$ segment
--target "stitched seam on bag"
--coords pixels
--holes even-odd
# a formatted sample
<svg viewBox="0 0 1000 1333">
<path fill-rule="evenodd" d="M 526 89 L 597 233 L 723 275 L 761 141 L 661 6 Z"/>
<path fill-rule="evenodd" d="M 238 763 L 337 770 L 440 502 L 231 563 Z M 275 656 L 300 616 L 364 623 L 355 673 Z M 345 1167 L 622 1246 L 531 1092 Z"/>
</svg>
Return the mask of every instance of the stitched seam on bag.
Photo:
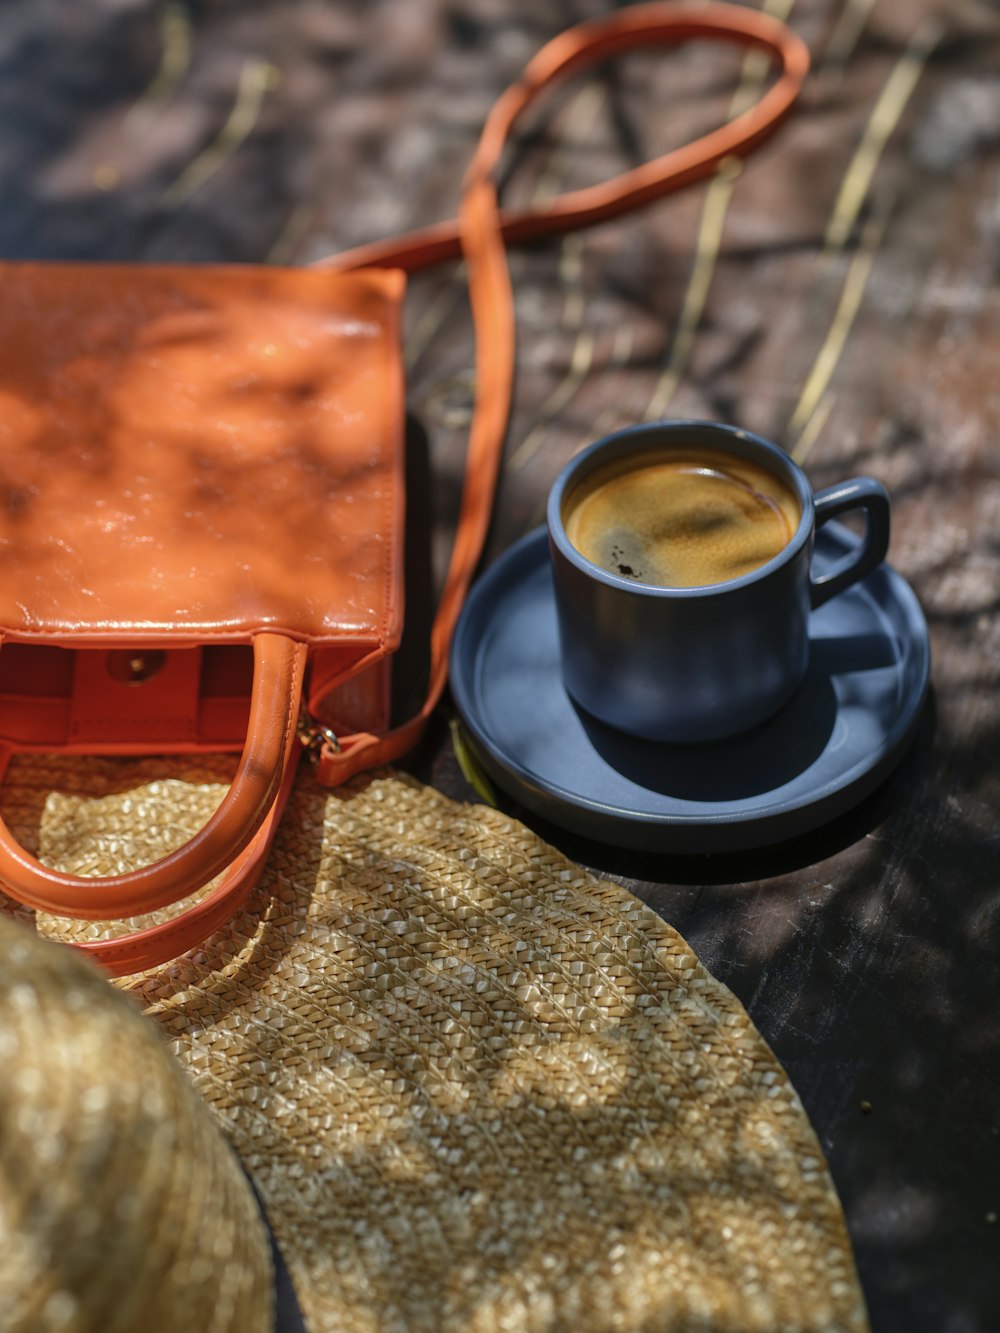
<svg viewBox="0 0 1000 1333">
<path fill-rule="evenodd" d="M 120 712 L 112 715 L 100 716 L 89 716 L 84 720 L 76 719 L 70 729 L 70 735 L 78 735 L 81 730 L 85 731 L 97 726 L 131 732 L 136 729 L 152 725 L 158 725 L 170 730 L 192 735 L 196 734 L 196 727 L 190 719 L 178 719 L 175 715 L 165 716 L 152 716 L 144 715 L 140 718 L 123 718 Z"/>
<path fill-rule="evenodd" d="M 394 516 L 399 507 L 400 467 L 405 474 L 405 457 L 399 458 L 400 447 L 405 455 L 406 441 L 404 427 L 401 445 L 397 445 L 393 462 L 393 487 L 387 487 L 384 499 L 383 525 L 390 539 L 384 543 L 383 576 L 383 603 L 380 636 L 380 645 L 385 649 L 389 634 L 389 625 L 392 608 L 390 598 L 395 548 Z M 400 337 L 400 302 L 392 303 L 391 338 L 383 349 L 388 374 L 393 384 L 392 404 L 403 408 L 400 379 L 401 374 L 395 353 Z M 382 435 L 385 439 L 385 425 L 391 425 L 388 408 L 384 414 Z"/>
<path fill-rule="evenodd" d="M 177 648 L 210 646 L 233 641 L 250 646 L 253 635 L 271 633 L 317 647 L 335 646 L 344 639 L 356 639 L 383 646 L 385 634 L 385 615 L 381 626 L 338 628 L 334 631 L 314 633 L 300 629 L 286 628 L 272 623 L 248 622 L 246 627 L 220 632 L 197 626 L 180 630 L 149 631 L 136 628 L 136 637 L 145 646 L 168 646 Z M 128 635 L 129 626 L 116 626 L 114 636 L 103 638 L 84 627 L 75 630 L 69 626 L 41 628 L 36 630 L 0 626 L 0 635 L 7 644 L 14 645 L 36 639 L 50 643 L 54 647 L 66 647 L 69 651 L 92 647 L 96 650 L 112 649 L 121 645 Z"/>
</svg>

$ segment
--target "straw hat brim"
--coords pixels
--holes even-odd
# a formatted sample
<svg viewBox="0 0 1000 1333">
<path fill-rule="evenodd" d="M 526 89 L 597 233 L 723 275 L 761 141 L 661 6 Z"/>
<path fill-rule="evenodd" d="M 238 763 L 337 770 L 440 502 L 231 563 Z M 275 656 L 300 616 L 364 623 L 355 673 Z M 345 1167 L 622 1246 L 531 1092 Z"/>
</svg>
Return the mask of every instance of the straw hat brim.
<svg viewBox="0 0 1000 1333">
<path fill-rule="evenodd" d="M 245 911 L 200 951 L 121 984 L 156 1022 L 258 1185 L 310 1330 L 713 1330 L 720 1333 L 865 1329 L 867 1323 L 845 1224 L 820 1147 L 788 1078 L 734 996 L 707 973 L 679 934 L 621 886 L 591 877 L 514 820 L 485 806 L 460 805 L 406 777 L 387 773 L 326 793 L 303 771 L 259 887 Z M 176 843 L 218 802 L 229 762 L 22 759 L 13 764 L 4 793 L 5 815 L 25 842 L 54 864 L 106 874 L 165 851 L 163 828 Z M 38 917 L 39 932 L 64 939 L 107 933 L 100 925 Z"/>
<path fill-rule="evenodd" d="M 0 918 L 0 1326 L 8 1333 L 169 1333 L 272 1333 L 275 1300 L 269 1239 L 249 1183 L 231 1150 L 153 1026 L 88 962 Z"/>
</svg>

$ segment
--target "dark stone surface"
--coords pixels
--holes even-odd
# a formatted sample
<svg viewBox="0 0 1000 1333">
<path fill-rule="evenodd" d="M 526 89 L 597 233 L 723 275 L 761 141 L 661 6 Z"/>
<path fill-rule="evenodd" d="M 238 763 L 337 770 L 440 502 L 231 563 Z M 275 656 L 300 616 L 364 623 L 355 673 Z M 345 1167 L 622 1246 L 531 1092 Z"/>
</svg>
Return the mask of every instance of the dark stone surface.
<svg viewBox="0 0 1000 1333">
<path fill-rule="evenodd" d="M 744 424 L 797 453 L 817 488 L 863 470 L 883 480 L 894 499 L 893 563 L 915 586 L 931 625 L 935 693 L 915 745 L 887 786 L 836 825 L 800 843 L 737 857 L 670 860 L 617 853 L 545 827 L 544 834 L 583 863 L 624 880 L 689 939 L 707 965 L 738 994 L 788 1070 L 818 1131 L 845 1207 L 875 1333 L 980 1333 L 1000 1329 L 1000 702 L 1000 285 L 1000 10 L 983 0 L 789 0 L 775 5 L 810 45 L 816 65 L 799 113 L 735 180 L 682 193 L 636 217 L 514 256 L 520 339 L 519 381 L 490 555 L 540 520 L 546 490 L 563 460 L 595 434 L 651 415 L 708 416 Z M 307 262 L 326 253 L 454 213 L 462 173 L 487 107 L 543 41 L 566 24 L 609 7 L 594 0 L 203 0 L 185 5 L 136 0 L 8 0 L 0 10 L 0 254 L 11 257 Z M 524 201 L 607 175 L 724 117 L 741 68 L 738 56 L 697 46 L 680 55 L 644 53 L 560 92 L 548 116 L 532 117 L 510 162 L 506 199 Z M 411 415 L 434 481 L 419 485 L 434 570 L 443 569 L 461 478 L 472 356 L 461 276 L 450 269 L 415 279 L 408 304 Z M 440 721 L 410 764 L 451 794 L 471 799 Z"/>
</svg>

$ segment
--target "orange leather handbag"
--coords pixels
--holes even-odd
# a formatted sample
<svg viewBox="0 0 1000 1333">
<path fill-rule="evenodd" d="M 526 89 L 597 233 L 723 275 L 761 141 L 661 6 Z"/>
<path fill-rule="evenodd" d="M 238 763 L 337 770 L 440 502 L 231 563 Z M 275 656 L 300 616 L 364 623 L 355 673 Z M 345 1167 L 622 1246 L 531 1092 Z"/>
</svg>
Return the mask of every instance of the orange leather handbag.
<svg viewBox="0 0 1000 1333">
<path fill-rule="evenodd" d="M 0 766 L 14 750 L 125 754 L 242 750 L 235 778 L 219 808 L 197 836 L 156 863 L 102 880 L 57 873 L 21 848 L 0 820 L 0 884 L 11 897 L 38 909 L 79 918 L 131 917 L 174 903 L 220 876 L 209 895 L 168 922 L 114 940 L 79 946 L 117 975 L 174 958 L 206 937 L 245 901 L 264 862 L 305 740 L 320 781 L 333 786 L 359 771 L 396 759 L 414 744 L 444 688 L 449 640 L 486 536 L 507 419 L 514 362 L 513 310 L 504 245 L 595 223 L 707 176 L 729 155 L 744 155 L 771 133 L 795 100 L 809 65 L 805 47 L 785 26 L 745 7 L 637 5 L 567 31 L 544 48 L 492 110 L 468 173 L 458 221 L 352 252 L 310 269 L 9 263 L 0 265 L 0 562 Z M 606 183 L 517 214 L 499 211 L 492 174 L 514 120 L 547 86 L 589 64 L 636 47 L 712 38 L 765 49 L 780 68 L 777 80 L 756 105 L 713 133 Z M 404 392 L 398 341 L 405 272 L 462 255 L 467 260 L 476 341 L 477 395 L 457 537 L 432 632 L 430 685 L 422 709 L 403 726 L 388 729 L 388 666 L 401 634 Z"/>
</svg>

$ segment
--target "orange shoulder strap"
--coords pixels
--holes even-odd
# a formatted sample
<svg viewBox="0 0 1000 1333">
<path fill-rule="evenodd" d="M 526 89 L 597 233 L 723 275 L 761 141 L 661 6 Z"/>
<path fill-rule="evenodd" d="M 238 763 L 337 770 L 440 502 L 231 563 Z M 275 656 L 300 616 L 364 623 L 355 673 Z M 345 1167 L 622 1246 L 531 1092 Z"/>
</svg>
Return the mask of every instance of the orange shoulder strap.
<svg viewBox="0 0 1000 1333">
<path fill-rule="evenodd" d="M 319 781 L 334 787 L 359 772 L 401 758 L 417 741 L 445 687 L 451 636 L 482 551 L 490 520 L 508 418 L 514 366 L 514 312 L 505 245 L 581 228 L 613 217 L 710 175 L 725 158 L 746 155 L 776 129 L 797 98 L 810 65 L 806 45 L 780 22 L 758 12 L 719 2 L 692 9 L 671 2 L 632 6 L 565 31 L 539 51 L 518 82 L 502 95 L 489 115 L 466 178 L 459 218 L 388 241 L 367 245 L 321 262 L 342 271 L 373 265 L 414 270 L 464 255 L 467 264 L 474 330 L 477 392 L 455 543 L 431 633 L 431 665 L 427 695 L 417 715 L 384 735 L 358 733 L 323 744 L 317 759 Z M 516 119 L 547 89 L 580 69 L 631 49 L 679 43 L 693 39 L 719 40 L 765 50 L 780 68 L 778 79 L 756 104 L 724 125 L 698 139 L 597 186 L 562 195 L 539 209 L 501 213 L 492 176 Z"/>
<path fill-rule="evenodd" d="M 403 725 L 382 736 L 360 733 L 324 743 L 317 762 L 319 781 L 336 786 L 359 771 L 396 760 L 416 743 L 446 683 L 449 647 L 462 604 L 480 557 L 490 521 L 508 416 L 514 365 L 514 316 L 505 245 L 600 222 L 709 175 L 726 156 L 745 155 L 773 131 L 795 101 L 809 67 L 805 45 L 780 23 L 746 8 L 714 3 L 695 9 L 671 3 L 633 6 L 569 30 L 544 47 L 492 110 L 466 178 L 459 219 L 336 257 L 327 263 L 343 271 L 374 265 L 412 270 L 464 255 L 468 266 L 476 351 L 477 395 L 455 543 L 431 634 L 431 668 L 427 696 L 418 713 Z M 606 183 L 559 197 L 541 209 L 501 213 L 492 176 L 514 121 L 546 88 L 582 67 L 636 47 L 676 43 L 694 38 L 722 40 L 767 51 L 781 70 L 776 82 L 758 103 L 720 129 Z M 286 735 L 282 785 L 263 822 L 248 843 L 249 824 L 232 846 L 239 853 L 210 895 L 170 920 L 121 938 L 76 945 L 116 976 L 160 963 L 194 946 L 236 911 L 251 891 L 265 859 L 293 779 L 296 758 Z M 107 915 L 109 895 L 117 909 L 126 911 L 177 898 L 175 886 L 150 882 L 148 869 L 102 883 L 99 900 L 87 898 L 91 883 L 58 876 L 19 852 L 11 865 L 0 867 L 18 886 L 24 901 L 86 917 Z M 295 696 L 301 682 L 301 652 L 295 662 Z M 281 764 L 268 760 L 267 771 L 281 772 Z M 214 823 L 201 837 L 214 835 Z"/>
</svg>

